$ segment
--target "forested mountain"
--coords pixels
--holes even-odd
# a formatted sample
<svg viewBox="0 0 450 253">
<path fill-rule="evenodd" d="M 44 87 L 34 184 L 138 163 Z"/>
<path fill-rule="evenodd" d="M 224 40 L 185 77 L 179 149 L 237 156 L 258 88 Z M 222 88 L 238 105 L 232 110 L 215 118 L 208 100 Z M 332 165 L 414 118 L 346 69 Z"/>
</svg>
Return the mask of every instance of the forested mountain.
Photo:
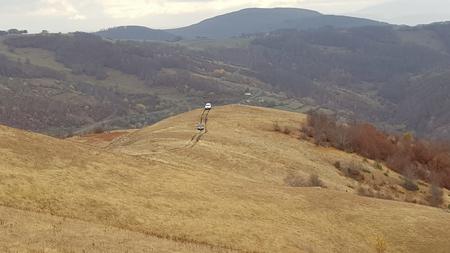
<svg viewBox="0 0 450 253">
<path fill-rule="evenodd" d="M 179 40 L 179 37 L 162 30 L 156 30 L 141 26 L 122 26 L 118 27 L 111 28 L 94 33 L 105 38 L 117 40 L 131 40 L 152 41 L 174 41 Z"/>
<path fill-rule="evenodd" d="M 318 12 L 304 9 L 288 8 L 275 8 L 271 9 L 257 8 L 249 8 L 207 19 L 197 24 L 181 28 L 164 30 L 156 30 L 140 26 L 126 26 L 111 28 L 97 32 L 96 34 L 106 38 L 118 40 L 163 41 L 176 41 L 182 38 L 191 39 L 200 37 L 213 39 L 228 38 L 245 34 L 252 34 L 275 31 L 281 29 L 298 29 L 302 30 L 306 29 L 323 27 L 325 26 L 342 27 L 378 26 L 387 24 L 371 20 L 344 16 L 324 15 Z"/>
<path fill-rule="evenodd" d="M 330 110 L 345 118 L 363 120 L 375 123 L 389 131 L 412 131 L 428 137 L 450 137 L 450 119 L 448 99 L 450 76 L 450 23 L 437 23 L 429 25 L 414 27 L 377 26 L 342 28 L 326 27 L 304 30 L 280 30 L 269 33 L 224 40 L 209 40 L 193 42 L 161 43 L 108 41 L 94 35 L 86 33 L 26 35 L 5 38 L 0 49 L 5 56 L 0 58 L 0 73 L 2 77 L 1 106 L 3 111 L 15 111 L 19 113 L 2 114 L 0 118 L 2 123 L 40 131 L 64 133 L 86 129 L 101 125 L 106 128 L 127 127 L 138 127 L 150 123 L 175 112 L 185 111 L 201 104 L 206 100 L 221 104 L 238 102 L 299 111 L 315 110 L 319 108 Z M 40 108 L 56 108 L 57 120 L 41 120 L 45 110 Z M 12 99 L 25 93 L 28 103 L 20 99 Z M 37 54 L 43 55 L 50 61 L 42 63 Z M 25 118 L 17 119 L 18 115 L 24 114 Z M 32 105 L 37 98 L 39 106 Z"/>
<path fill-rule="evenodd" d="M 190 26 L 176 29 L 167 30 L 168 32 L 188 38 L 202 37 L 213 38 L 225 38 L 235 36 L 239 36 L 243 34 L 252 34 L 272 31 L 282 29 L 305 29 L 316 28 L 325 26 L 346 27 L 353 27 L 373 25 L 382 25 L 383 23 L 366 19 L 341 16 L 328 15 L 324 15 L 318 12 L 304 9 L 288 8 L 275 8 L 271 9 L 255 8 L 250 8 L 211 18 Z"/>
</svg>

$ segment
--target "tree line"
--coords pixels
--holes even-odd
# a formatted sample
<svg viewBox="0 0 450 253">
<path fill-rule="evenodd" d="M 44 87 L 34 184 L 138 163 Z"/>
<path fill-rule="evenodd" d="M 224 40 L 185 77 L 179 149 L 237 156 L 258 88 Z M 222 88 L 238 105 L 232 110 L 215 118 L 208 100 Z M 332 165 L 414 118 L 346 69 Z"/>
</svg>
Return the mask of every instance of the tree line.
<svg viewBox="0 0 450 253">
<path fill-rule="evenodd" d="M 10 29 L 6 31 L 0 30 L 0 36 L 9 35 L 17 35 L 26 34 L 29 32 L 26 30 Z"/>
<path fill-rule="evenodd" d="M 307 118 L 307 124 L 301 129 L 305 136 L 312 139 L 316 144 L 324 146 L 331 146 L 347 152 L 353 152 L 367 158 L 386 163 L 393 170 L 407 177 L 411 180 L 420 179 L 450 189 L 450 142 L 434 141 L 416 138 L 412 134 L 408 133 L 402 135 L 388 134 L 379 130 L 372 125 L 367 123 L 349 122 L 339 122 L 337 117 L 321 113 L 310 113 Z"/>
<path fill-rule="evenodd" d="M 27 60 L 23 61 L 19 60 L 12 60 L 0 53 L 0 76 L 12 77 L 29 78 L 50 78 L 59 80 L 63 80 L 65 78 L 64 74 L 55 70 L 49 68 L 33 65 Z"/>
</svg>

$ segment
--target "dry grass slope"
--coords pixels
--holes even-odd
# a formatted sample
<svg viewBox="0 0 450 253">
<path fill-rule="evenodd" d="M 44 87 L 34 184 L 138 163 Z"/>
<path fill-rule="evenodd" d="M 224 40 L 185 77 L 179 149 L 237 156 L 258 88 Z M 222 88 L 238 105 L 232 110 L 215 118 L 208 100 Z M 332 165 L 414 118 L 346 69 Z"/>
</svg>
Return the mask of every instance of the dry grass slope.
<svg viewBox="0 0 450 253">
<path fill-rule="evenodd" d="M 59 244 L 77 250 L 89 246 L 82 243 L 85 231 L 94 231 L 101 246 L 88 251 L 109 252 L 124 238 L 137 238 L 136 243 L 128 241 L 124 249 L 134 252 L 144 248 L 152 248 L 159 252 L 226 252 L 232 249 L 243 252 L 374 252 L 381 235 L 389 252 L 446 252 L 450 247 L 450 214 L 439 209 L 405 203 L 368 198 L 357 196 L 348 185 L 356 185 L 355 181 L 341 175 L 333 165 L 337 160 L 347 163 L 362 158 L 330 149 L 317 147 L 310 143 L 271 130 L 275 121 L 282 125 L 297 125 L 304 121 L 304 115 L 267 109 L 234 105 L 216 108 L 209 114 L 208 131 L 196 145 L 189 145 L 200 111 L 194 111 L 167 119 L 152 126 L 120 136 L 107 145 L 103 141 L 99 148 L 84 139 L 60 140 L 4 127 L 0 127 L 0 204 L 6 208 L 0 209 L 0 219 L 21 224 L 16 226 L 0 226 L 0 232 L 11 229 L 9 239 L 0 241 L 0 248 L 16 249 L 46 247 L 61 251 Z M 305 177 L 316 173 L 328 189 L 309 187 L 296 188 L 287 186 L 283 179 L 291 173 Z M 66 216 L 59 241 L 55 242 L 48 228 L 62 219 Z M 25 238 L 38 238 L 39 244 Z M 17 240 L 19 234 L 25 235 L 22 240 Z"/>
<path fill-rule="evenodd" d="M 0 252 L 12 253 L 21 252 L 65 252 L 69 253 L 78 252 L 108 252 L 121 253 L 125 252 L 160 253 L 185 252 L 193 253 L 214 252 L 223 253 L 232 251 L 217 249 L 193 243 L 174 242 L 174 241 L 167 239 L 149 236 L 141 233 L 125 230 L 101 224 L 97 224 L 45 214 L 36 213 L 3 207 L 0 207 L 0 234 L 2 235 L 0 245 Z"/>
</svg>

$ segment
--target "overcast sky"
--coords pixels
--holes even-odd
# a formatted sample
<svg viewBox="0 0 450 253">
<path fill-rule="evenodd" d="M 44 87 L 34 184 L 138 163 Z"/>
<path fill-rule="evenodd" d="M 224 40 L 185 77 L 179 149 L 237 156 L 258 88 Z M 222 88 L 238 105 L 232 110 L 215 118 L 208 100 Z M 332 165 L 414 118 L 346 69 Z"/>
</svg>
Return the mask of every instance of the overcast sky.
<svg viewBox="0 0 450 253">
<path fill-rule="evenodd" d="M 396 23 L 416 24 L 435 21 L 450 20 L 450 0 L 252 0 L 248 1 L 234 0 L 103 0 L 0 0 L 0 29 L 16 28 L 27 29 L 32 32 L 37 32 L 45 29 L 55 32 L 82 31 L 94 31 L 105 28 L 121 25 L 142 25 L 154 28 L 171 28 L 184 26 L 198 22 L 206 18 L 232 11 L 250 7 L 294 7 L 312 9 L 327 14 L 345 14 L 366 17 Z"/>
</svg>

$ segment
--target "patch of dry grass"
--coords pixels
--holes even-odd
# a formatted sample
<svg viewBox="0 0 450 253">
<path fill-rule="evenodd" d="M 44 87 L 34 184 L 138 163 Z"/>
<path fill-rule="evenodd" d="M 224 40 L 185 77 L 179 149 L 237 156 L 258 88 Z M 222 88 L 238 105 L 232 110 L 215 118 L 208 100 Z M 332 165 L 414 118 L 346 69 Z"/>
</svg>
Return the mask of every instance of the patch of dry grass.
<svg viewBox="0 0 450 253">
<path fill-rule="evenodd" d="M 176 250 L 169 248 L 181 244 L 194 245 L 202 249 L 216 251 L 233 249 L 245 252 L 374 252 L 374 235 L 383 234 L 391 252 L 427 252 L 450 248 L 450 214 L 438 209 L 397 202 L 365 198 L 346 192 L 351 179 L 342 176 L 332 165 L 335 160 L 345 164 L 360 158 L 328 148 L 323 148 L 271 130 L 274 120 L 284 125 L 299 124 L 305 119 L 303 115 L 274 110 L 240 106 L 216 107 L 209 115 L 208 132 L 193 148 L 186 145 L 194 133 L 199 110 L 171 118 L 144 129 L 114 139 L 107 149 L 80 144 L 69 140 L 64 141 L 0 126 L 0 183 L 0 205 L 12 207 L 5 213 L 12 215 L 15 209 L 29 210 L 28 217 L 38 220 L 42 214 L 63 217 L 70 221 L 59 233 L 67 234 L 66 246 L 81 249 L 75 238 L 85 231 L 74 224 L 82 221 L 85 226 L 94 229 L 106 227 L 119 229 L 139 238 L 155 238 L 155 248 L 175 252 L 190 252 L 189 247 Z M 289 171 L 302 175 L 317 174 L 329 189 L 287 187 L 282 181 Z M 52 239 L 48 232 L 32 228 L 28 235 L 46 240 Z M 123 236 L 120 232 L 105 235 L 105 244 L 114 242 Z M 0 242 L 1 247 L 10 247 L 17 244 Z M 161 246 L 167 241 L 172 246 Z M 23 216 L 16 219 L 26 222 Z M 26 241 L 18 244 L 26 246 Z"/>
<path fill-rule="evenodd" d="M 36 213 L 3 207 L 0 207 L 0 234 L 2 235 L 0 243 L 0 252 L 19 252 L 121 252 L 166 253 L 173 252 L 208 253 L 212 252 L 223 253 L 231 253 L 236 251 L 210 247 L 193 243 L 179 242 L 168 239 L 155 237 L 106 225 L 85 222 L 73 219 L 54 216 L 40 213 Z"/>
</svg>

